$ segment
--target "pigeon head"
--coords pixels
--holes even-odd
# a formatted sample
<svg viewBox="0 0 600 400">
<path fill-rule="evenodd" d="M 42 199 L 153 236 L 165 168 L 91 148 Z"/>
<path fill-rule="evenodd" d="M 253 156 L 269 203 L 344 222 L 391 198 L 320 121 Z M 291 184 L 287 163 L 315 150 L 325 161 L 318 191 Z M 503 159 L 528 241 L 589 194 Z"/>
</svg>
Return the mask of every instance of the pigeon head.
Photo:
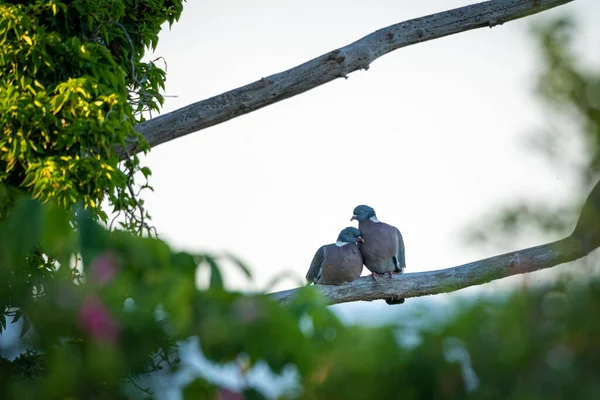
<svg viewBox="0 0 600 400">
<path fill-rule="evenodd" d="M 340 243 L 344 243 L 355 244 L 358 242 L 364 243 L 364 239 L 361 237 L 361 233 L 359 229 L 352 227 L 347 227 L 341 231 L 336 242 Z"/>
<path fill-rule="evenodd" d="M 359 205 L 354 209 L 353 214 L 351 221 L 353 220 L 362 221 L 366 221 L 374 217 L 376 218 L 375 210 L 372 208 L 366 205 Z"/>
</svg>

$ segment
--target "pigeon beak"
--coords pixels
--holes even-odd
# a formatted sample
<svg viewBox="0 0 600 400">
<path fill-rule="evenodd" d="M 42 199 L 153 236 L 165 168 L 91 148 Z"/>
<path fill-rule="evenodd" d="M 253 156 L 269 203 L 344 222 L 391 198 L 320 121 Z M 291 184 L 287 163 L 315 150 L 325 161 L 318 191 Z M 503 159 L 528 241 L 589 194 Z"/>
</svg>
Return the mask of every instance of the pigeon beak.
<svg viewBox="0 0 600 400">
<path fill-rule="evenodd" d="M 365 240 L 361 237 L 359 237 L 358 240 L 360 242 L 365 243 Z"/>
<path fill-rule="evenodd" d="M 351 219 L 349 220 L 352 221 L 357 219 L 356 215 L 353 215 Z"/>
</svg>

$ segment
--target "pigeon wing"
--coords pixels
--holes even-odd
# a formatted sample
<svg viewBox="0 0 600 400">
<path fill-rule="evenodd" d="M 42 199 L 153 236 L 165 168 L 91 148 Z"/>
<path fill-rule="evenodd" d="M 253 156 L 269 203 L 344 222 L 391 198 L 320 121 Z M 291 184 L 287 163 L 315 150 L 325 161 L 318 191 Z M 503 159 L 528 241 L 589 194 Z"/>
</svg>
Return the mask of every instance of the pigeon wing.
<svg viewBox="0 0 600 400">
<path fill-rule="evenodd" d="M 402 235 L 401 235 L 400 231 L 396 228 L 394 228 L 396 232 L 398 240 L 398 251 L 395 258 L 396 258 L 396 265 L 398 272 L 402 273 L 406 266 L 405 261 L 405 248 Z"/>
<path fill-rule="evenodd" d="M 306 279 L 308 282 L 317 283 L 321 276 L 322 270 L 322 265 L 324 260 L 325 250 L 326 244 L 318 249 L 314 256 L 309 269 L 306 275 Z"/>
</svg>

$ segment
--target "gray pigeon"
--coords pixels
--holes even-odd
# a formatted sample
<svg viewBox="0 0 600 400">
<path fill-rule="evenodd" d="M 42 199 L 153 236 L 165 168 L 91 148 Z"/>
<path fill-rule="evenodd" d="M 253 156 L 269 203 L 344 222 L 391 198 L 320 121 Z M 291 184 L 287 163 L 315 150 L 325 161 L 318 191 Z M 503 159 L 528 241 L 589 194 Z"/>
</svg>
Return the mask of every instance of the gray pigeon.
<svg viewBox="0 0 600 400">
<path fill-rule="evenodd" d="M 372 272 L 371 276 L 375 280 L 375 276 L 382 276 L 388 273 L 391 279 L 393 273 L 401 274 L 405 268 L 405 250 L 402 236 L 399 230 L 395 227 L 379 221 L 373 208 L 365 205 L 359 205 L 354 210 L 352 220 L 357 220 L 359 224 L 359 228 L 366 241 L 358 246 L 364 259 L 364 265 Z M 400 304 L 404 302 L 404 299 L 396 299 L 392 298 L 385 301 L 389 304 Z"/>
<path fill-rule="evenodd" d="M 328 285 L 342 285 L 353 281 L 361 275 L 363 266 L 363 259 L 356 243 L 364 241 L 359 230 L 353 227 L 347 227 L 341 231 L 335 244 L 324 245 L 318 249 L 312 261 L 306 276 L 306 281 L 314 283 Z"/>
</svg>

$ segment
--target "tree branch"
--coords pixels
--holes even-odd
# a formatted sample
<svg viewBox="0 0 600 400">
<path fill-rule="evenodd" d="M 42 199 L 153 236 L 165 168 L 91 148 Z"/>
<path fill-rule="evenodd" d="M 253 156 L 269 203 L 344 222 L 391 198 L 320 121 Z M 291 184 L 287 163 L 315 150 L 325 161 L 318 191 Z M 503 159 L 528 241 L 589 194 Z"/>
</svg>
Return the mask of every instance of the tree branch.
<svg viewBox="0 0 600 400">
<path fill-rule="evenodd" d="M 555 242 L 513 252 L 454 267 L 440 270 L 416 273 L 409 273 L 387 277 L 379 278 L 374 282 L 370 276 L 361 277 L 349 284 L 342 286 L 320 285 L 315 286 L 327 299 L 330 304 L 334 304 L 357 301 L 371 301 L 380 299 L 417 297 L 454 291 L 471 286 L 478 285 L 513 275 L 531 272 L 575 260 L 584 256 L 569 238 Z M 301 288 L 272 293 L 268 296 L 284 305 L 290 302 Z"/>
<path fill-rule="evenodd" d="M 143 135 L 152 147 L 243 115 L 312 89 L 361 69 L 367 70 L 372 62 L 382 56 L 400 48 L 457 33 L 483 27 L 492 27 L 508 21 L 525 17 L 569 2 L 574 0 L 492 0 L 402 22 L 376 31 L 351 44 L 320 56 L 301 65 L 250 84 L 193 104 L 136 125 L 135 130 Z M 132 153 L 141 150 L 133 142 L 129 147 Z M 125 157 L 124 149 L 117 149 L 119 156 Z"/>
<path fill-rule="evenodd" d="M 357 301 L 371 301 L 380 299 L 417 297 L 454 291 L 471 286 L 478 285 L 506 277 L 535 271 L 582 258 L 600 246 L 600 182 L 598 182 L 591 192 L 582 209 L 580 217 L 573 233 L 566 238 L 558 241 L 497 256 L 442 270 L 396 275 L 391 279 L 387 277 L 381 278 L 374 282 L 371 277 L 362 277 L 351 283 L 343 286 L 315 285 L 315 289 L 320 291 L 326 298 L 329 304 L 334 304 Z M 300 290 L 308 290 L 312 288 L 298 288 L 269 294 L 271 298 L 286 306 Z"/>
</svg>

